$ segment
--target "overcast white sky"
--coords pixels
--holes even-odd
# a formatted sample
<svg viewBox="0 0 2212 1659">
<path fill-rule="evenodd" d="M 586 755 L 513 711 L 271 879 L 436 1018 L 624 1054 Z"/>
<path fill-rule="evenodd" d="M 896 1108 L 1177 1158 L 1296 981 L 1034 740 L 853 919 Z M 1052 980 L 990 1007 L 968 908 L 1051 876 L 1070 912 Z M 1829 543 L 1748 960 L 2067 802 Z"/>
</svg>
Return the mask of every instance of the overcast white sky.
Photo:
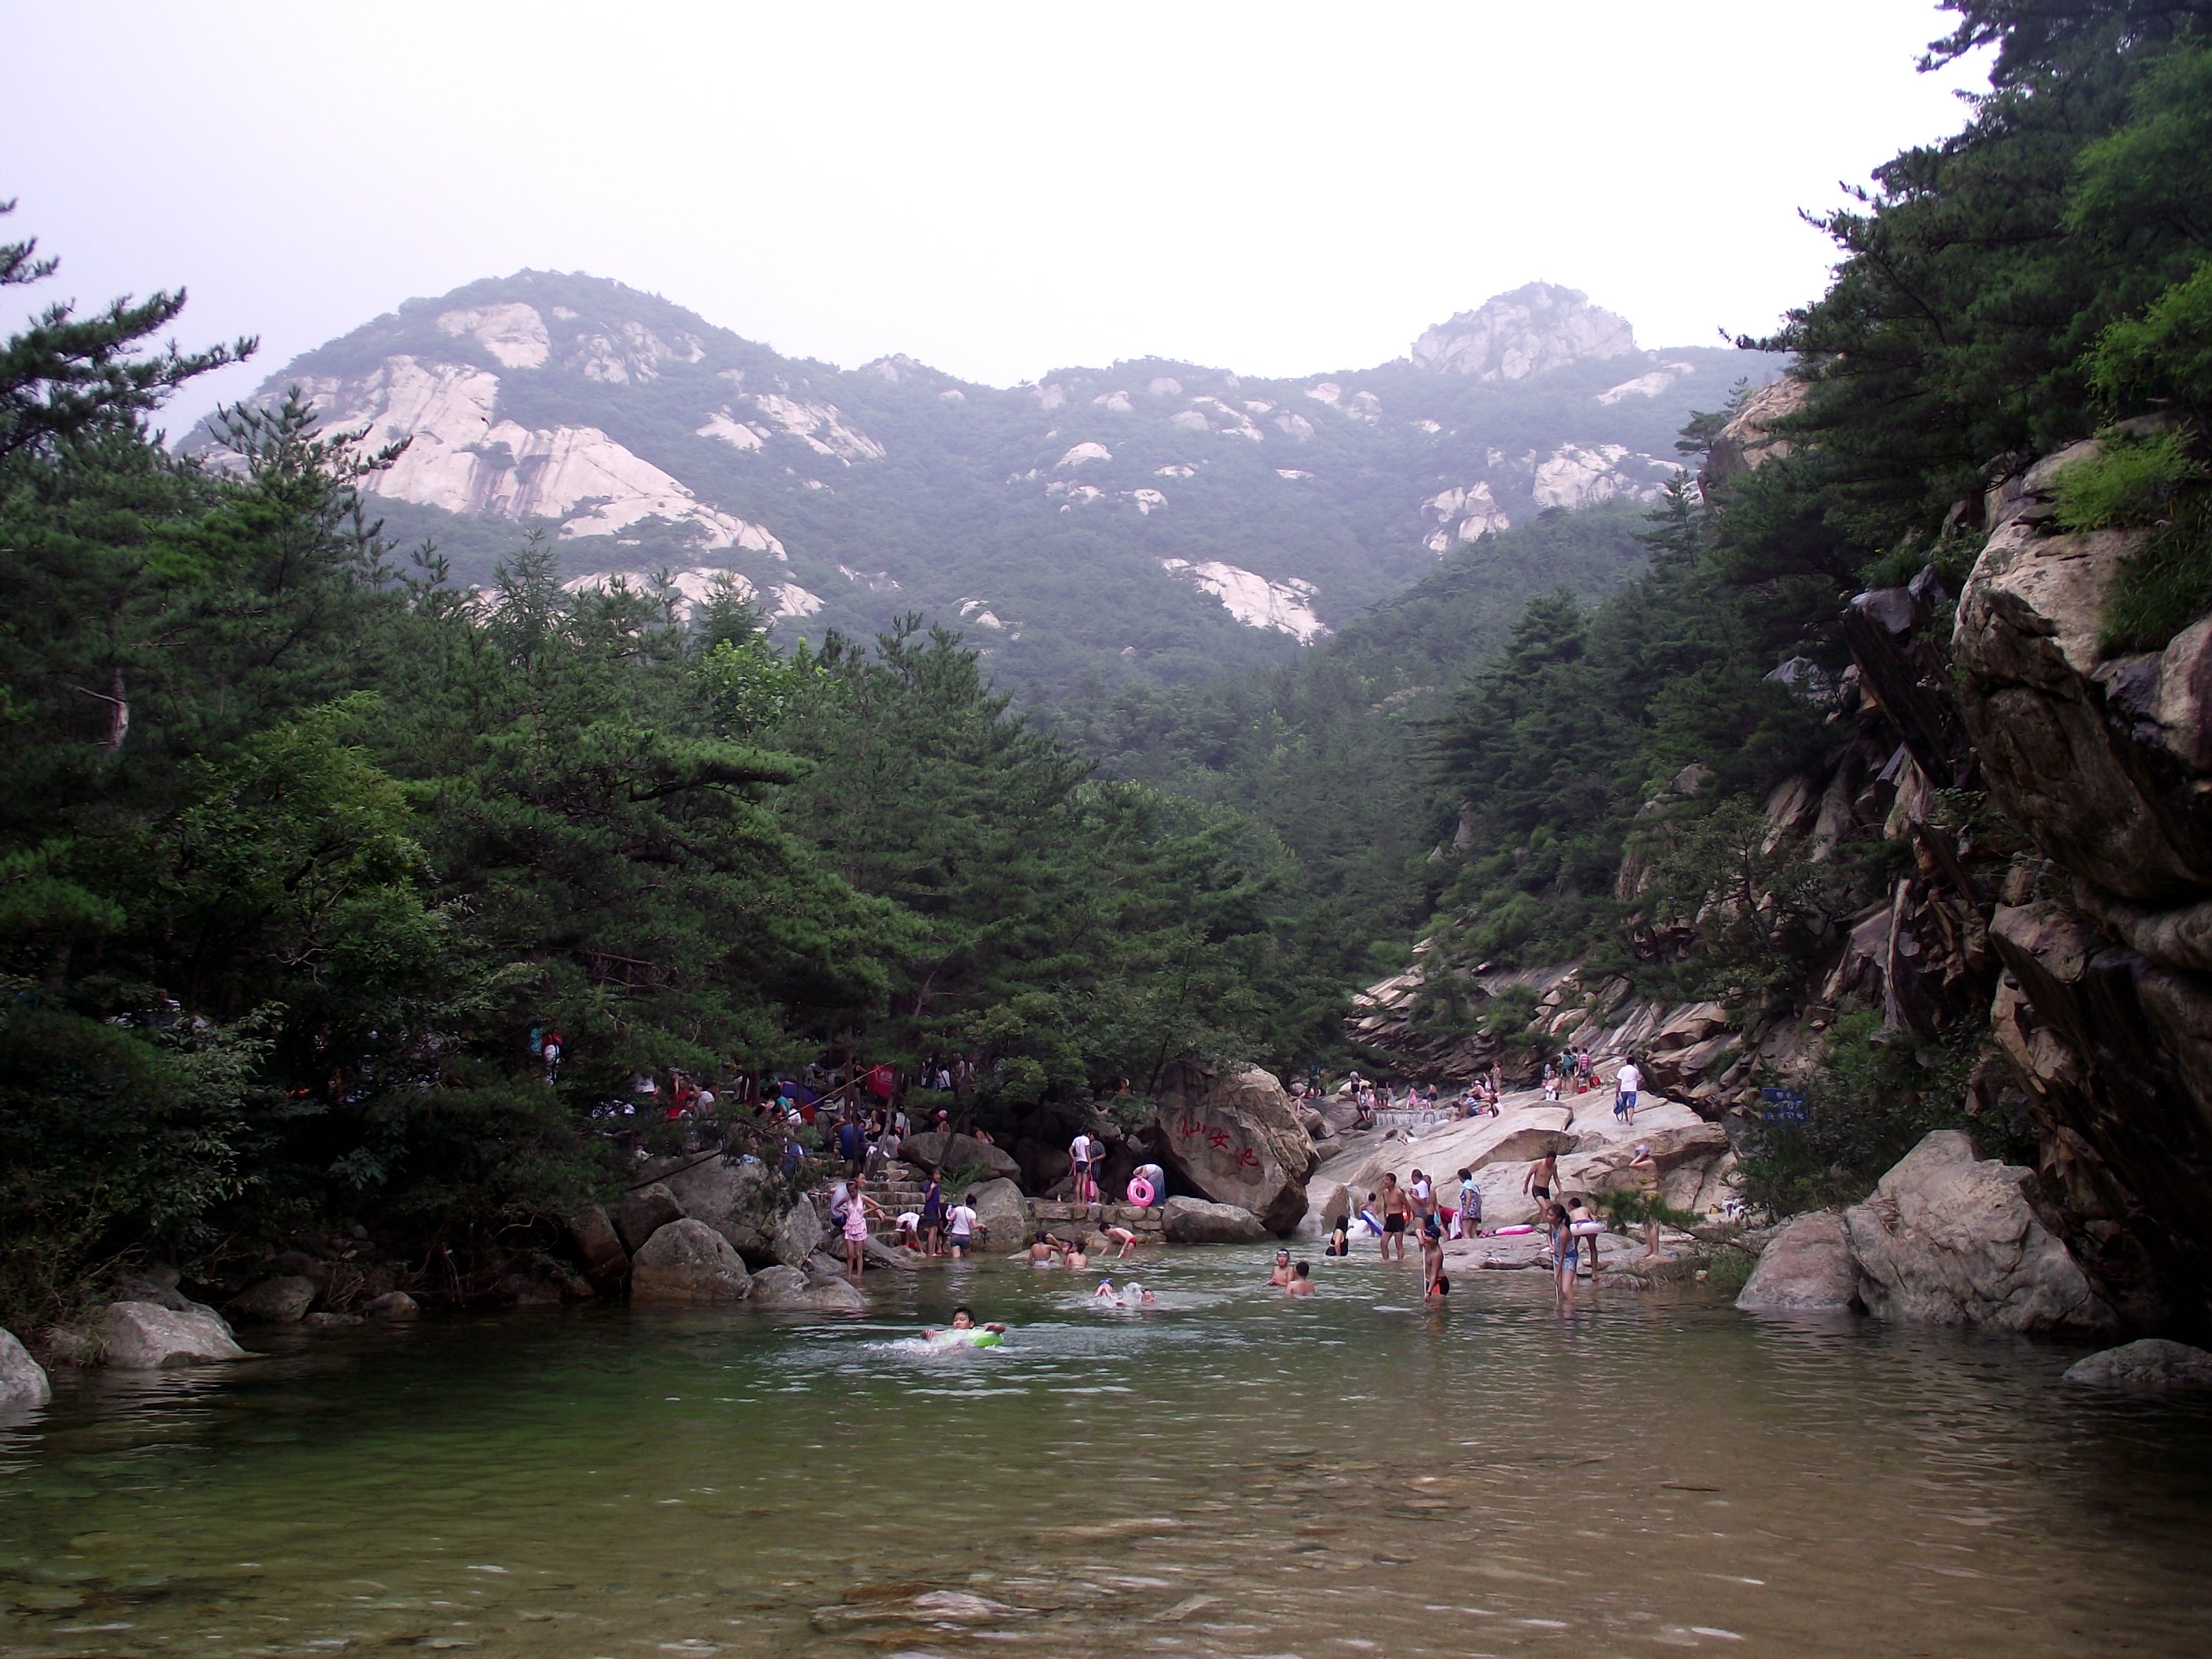
<svg viewBox="0 0 2212 1659">
<path fill-rule="evenodd" d="M 8 234 L 35 234 L 64 269 L 36 295 L 84 302 L 185 284 L 184 343 L 258 332 L 261 356 L 174 406 L 172 432 L 312 346 L 415 296 L 526 266 L 585 270 L 658 291 L 750 337 L 849 366 L 899 350 L 969 379 L 1013 385 L 1056 368 L 1158 353 L 1267 375 L 1368 366 L 1400 355 L 1424 326 L 1534 277 L 1573 284 L 1632 319 L 1644 345 L 1713 343 L 1716 329 L 1758 331 L 1823 285 L 1829 246 L 1796 219 L 1901 147 L 1955 130 L 1972 72 L 1917 76 L 1915 56 L 1946 22 L 1929 0 L 1589 0 L 1571 5 L 1115 0 L 1101 4 L 563 3 L 0 0 L 0 196 L 21 198 Z"/>
</svg>

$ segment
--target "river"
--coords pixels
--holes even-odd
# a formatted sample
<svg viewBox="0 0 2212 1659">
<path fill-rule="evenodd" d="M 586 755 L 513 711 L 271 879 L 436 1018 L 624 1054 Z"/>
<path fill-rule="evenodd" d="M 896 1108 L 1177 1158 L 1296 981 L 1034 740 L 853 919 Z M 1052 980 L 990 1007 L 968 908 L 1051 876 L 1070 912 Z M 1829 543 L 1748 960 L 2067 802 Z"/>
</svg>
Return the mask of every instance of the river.
<svg viewBox="0 0 2212 1659">
<path fill-rule="evenodd" d="M 0 1656 L 329 1654 L 398 1647 L 574 1659 L 727 1655 L 1628 1655 L 1689 1647 L 1780 1654 L 2200 1655 L 2212 1649 L 2212 1406 L 2098 1396 L 2060 1382 L 2072 1350 L 1957 1332 L 1753 1320 L 1698 1291 L 1660 1302 L 1620 1293 L 1561 1319 L 1540 1273 L 1470 1274 L 1446 1315 L 1417 1309 L 1418 1268 L 1316 1261 L 1325 1294 L 1299 1304 L 1259 1290 L 1266 1250 L 1154 1251 L 1138 1266 L 1162 1300 L 1142 1313 L 1094 1310 L 1072 1278 L 987 1261 L 901 1279 L 866 1320 L 593 1308 L 247 1340 L 264 1358 L 191 1374 L 64 1376 L 50 1413 L 0 1426 Z M 1002 1350 L 932 1354 L 908 1339 L 963 1297 L 1016 1328 Z"/>
</svg>

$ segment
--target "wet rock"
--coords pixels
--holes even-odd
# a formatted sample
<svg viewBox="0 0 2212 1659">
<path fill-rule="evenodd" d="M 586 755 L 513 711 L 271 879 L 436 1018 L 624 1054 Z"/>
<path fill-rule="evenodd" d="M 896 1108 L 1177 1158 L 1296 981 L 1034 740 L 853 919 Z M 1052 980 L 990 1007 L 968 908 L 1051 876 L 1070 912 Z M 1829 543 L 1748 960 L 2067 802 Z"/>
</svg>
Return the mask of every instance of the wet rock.
<svg viewBox="0 0 2212 1659">
<path fill-rule="evenodd" d="M 2212 1389 L 2212 1352 L 2171 1340 L 2149 1338 L 2094 1353 L 2072 1365 L 2064 1374 L 2065 1382 L 2085 1385 L 2148 1391 Z"/>
<path fill-rule="evenodd" d="M 178 1279 L 173 1268 L 166 1279 L 134 1275 L 124 1277 L 116 1284 L 118 1299 L 152 1303 L 175 1311 L 185 1311 L 197 1305 L 177 1287 Z"/>
<path fill-rule="evenodd" d="M 2032 1171 L 1976 1158 L 1969 1138 L 1956 1131 L 1936 1131 L 1882 1177 L 1872 1198 L 1846 1212 L 1845 1227 L 1859 1269 L 1860 1299 L 1870 1313 L 1893 1320 L 1986 1326 L 2021 1332 L 2110 1329 L 2118 1320 L 2062 1242 L 2046 1231 L 2029 1202 Z"/>
<path fill-rule="evenodd" d="M 653 1235 L 670 1223 L 684 1218 L 683 1207 L 669 1188 L 662 1182 L 654 1182 L 627 1193 L 618 1203 L 612 1217 L 614 1227 L 623 1246 L 634 1256 Z"/>
<path fill-rule="evenodd" d="M 1286 1091 L 1271 1073 L 1255 1068 L 1218 1078 L 1187 1065 L 1171 1068 L 1147 1133 L 1178 1182 L 1210 1200 L 1248 1210 L 1270 1231 L 1289 1231 L 1307 1212 L 1305 1185 L 1318 1161 L 1317 1154 Z"/>
<path fill-rule="evenodd" d="M 1825 1210 L 1796 1217 L 1771 1235 L 1735 1305 L 1747 1311 L 1803 1312 L 1852 1309 L 1858 1305 L 1857 1270 L 1842 1217 Z"/>
<path fill-rule="evenodd" d="M 1164 1211 L 1164 1235 L 1170 1243 L 1243 1243 L 1265 1242 L 1272 1234 L 1255 1215 L 1241 1206 L 1182 1196 L 1170 1198 Z"/>
<path fill-rule="evenodd" d="M 365 1322 L 364 1317 L 359 1315 L 327 1311 L 318 1311 L 307 1314 L 301 1322 L 310 1328 L 327 1328 L 358 1326 Z"/>
<path fill-rule="evenodd" d="M 793 1203 L 779 1221 L 771 1241 L 771 1252 L 776 1261 L 790 1267 L 802 1267 L 824 1239 L 824 1230 L 820 1216 L 811 1200 L 803 1197 Z"/>
<path fill-rule="evenodd" d="M 118 1302 L 109 1305 L 97 1330 L 109 1367 L 123 1370 L 152 1370 L 248 1358 L 236 1342 L 227 1325 L 212 1310 L 198 1306 L 183 1313 L 148 1303 Z"/>
<path fill-rule="evenodd" d="M 370 1319 L 384 1322 L 402 1322 L 419 1317 L 419 1306 L 412 1297 L 403 1291 L 392 1291 L 374 1297 L 367 1304 L 365 1311 Z"/>
<path fill-rule="evenodd" d="M 264 1279 L 247 1288 L 230 1301 L 227 1310 L 242 1321 L 264 1323 L 297 1323 L 305 1316 L 318 1292 L 313 1281 L 303 1276 L 282 1275 Z"/>
<path fill-rule="evenodd" d="M 633 1256 L 630 1285 L 631 1300 L 636 1303 L 722 1304 L 744 1300 L 750 1288 L 750 1276 L 740 1257 L 722 1237 L 703 1223 L 680 1217 L 659 1228 Z"/>
<path fill-rule="evenodd" d="M 983 1247 L 996 1252 L 1012 1252 L 1028 1243 L 1031 1231 L 1029 1207 L 1018 1187 L 1011 1179 L 994 1179 L 970 1189 L 975 1194 L 972 1203 L 984 1232 Z"/>
<path fill-rule="evenodd" d="M 952 1172 L 979 1168 L 988 1169 L 994 1178 L 1018 1180 L 1021 1166 L 1006 1150 L 965 1134 L 930 1132 L 908 1137 L 900 1146 L 900 1158 L 931 1172 Z"/>
<path fill-rule="evenodd" d="M 1316 1177 L 1308 1186 L 1308 1212 L 1293 1230 L 1292 1237 L 1301 1241 L 1314 1242 L 1327 1240 L 1339 1221 L 1346 1218 L 1350 1213 L 1351 1190 L 1340 1182 Z"/>
<path fill-rule="evenodd" d="M 0 1328 L 0 1407 L 42 1407 L 51 1401 L 51 1386 L 46 1372 L 11 1332 Z"/>
<path fill-rule="evenodd" d="M 629 1271 L 629 1255 L 605 1209 L 595 1204 L 569 1219 L 570 1235 L 584 1263 L 586 1274 L 596 1282 L 605 1283 L 617 1281 Z"/>
<path fill-rule="evenodd" d="M 771 1310 L 841 1312 L 866 1310 L 869 1304 L 865 1292 L 836 1273 L 825 1273 L 816 1277 L 793 1267 L 775 1266 L 753 1275 L 748 1301 L 750 1305 Z"/>
</svg>

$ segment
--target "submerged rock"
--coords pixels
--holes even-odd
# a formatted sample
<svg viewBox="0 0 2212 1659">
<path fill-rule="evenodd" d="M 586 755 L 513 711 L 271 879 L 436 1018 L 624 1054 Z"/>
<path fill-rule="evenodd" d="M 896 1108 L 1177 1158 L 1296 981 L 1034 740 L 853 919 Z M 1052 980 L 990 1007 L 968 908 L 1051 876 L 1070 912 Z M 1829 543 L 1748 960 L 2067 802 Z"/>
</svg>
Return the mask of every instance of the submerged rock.
<svg viewBox="0 0 2212 1659">
<path fill-rule="evenodd" d="M 1976 1158 L 1971 1140 L 1958 1131 L 1935 1131 L 1882 1177 L 1874 1195 L 1846 1213 L 1844 1225 L 1858 1266 L 1860 1298 L 1869 1312 L 1887 1319 L 1984 1326 L 2021 1332 L 2110 1329 L 2118 1320 L 2061 1241 L 2045 1230 L 2029 1202 L 2031 1170 Z"/>
<path fill-rule="evenodd" d="M 636 1303 L 720 1304 L 744 1300 L 750 1290 L 750 1276 L 741 1259 L 724 1238 L 703 1223 L 680 1218 L 658 1229 L 633 1257 L 630 1297 Z"/>
<path fill-rule="evenodd" d="M 2150 1338 L 2102 1351 L 2076 1363 L 2064 1373 L 2064 1381 L 2076 1384 L 2143 1390 L 2212 1389 L 2212 1352 L 2170 1340 Z"/>
<path fill-rule="evenodd" d="M 1858 1307 L 1857 1268 L 1842 1217 L 1832 1212 L 1821 1211 L 1802 1215 L 1785 1224 L 1769 1238 L 1735 1303 L 1737 1308 L 1751 1311 L 1802 1312 L 1846 1310 Z"/>
<path fill-rule="evenodd" d="M 199 1305 L 181 1312 L 149 1303 L 119 1302 L 109 1305 L 97 1330 L 108 1366 L 123 1370 L 149 1370 L 239 1359 L 249 1357 L 236 1342 L 228 1327 L 214 1310 Z"/>
<path fill-rule="evenodd" d="M 1164 1214 L 1164 1232 L 1168 1242 L 1177 1243 L 1242 1243 L 1263 1242 L 1272 1236 L 1256 1216 L 1241 1206 L 1180 1196 L 1169 1199 Z"/>
<path fill-rule="evenodd" d="M 413 1320 L 419 1316 L 419 1308 L 415 1299 L 404 1291 L 393 1291 L 374 1297 L 367 1304 L 365 1311 L 369 1319 L 388 1322 L 400 1322 Z"/>
<path fill-rule="evenodd" d="M 0 1406 L 44 1406 L 51 1401 L 51 1386 L 46 1372 L 11 1332 L 0 1328 Z"/>
</svg>

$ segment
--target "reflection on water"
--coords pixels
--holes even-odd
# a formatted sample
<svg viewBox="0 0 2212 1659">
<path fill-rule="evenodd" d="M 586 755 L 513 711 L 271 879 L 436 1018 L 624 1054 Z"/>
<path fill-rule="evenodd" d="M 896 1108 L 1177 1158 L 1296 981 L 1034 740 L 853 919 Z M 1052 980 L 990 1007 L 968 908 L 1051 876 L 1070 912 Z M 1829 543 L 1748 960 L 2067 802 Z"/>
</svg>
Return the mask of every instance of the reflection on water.
<svg viewBox="0 0 2212 1659">
<path fill-rule="evenodd" d="M 2212 1407 L 2102 1398 L 2060 1386 L 2067 1352 L 2021 1342 L 1849 1323 L 1760 1324 L 1717 1302 L 1607 1299 L 1560 1320 L 1541 1273 L 1468 1275 L 1448 1316 L 1418 1310 L 1418 1267 L 1316 1261 L 1325 1294 L 1299 1304 L 1260 1290 L 1269 1252 L 1219 1249 L 1150 1255 L 1140 1267 L 1160 1304 L 1140 1311 L 1093 1306 L 1091 1280 L 978 1262 L 887 1288 L 868 1321 L 601 1309 L 268 1340 L 264 1360 L 191 1375 L 66 1377 L 53 1412 L 0 1429 L 0 1656 L 331 1653 L 395 1646 L 593 1659 L 695 1654 L 1420 1655 L 1712 1647 L 1806 1653 L 2202 1654 L 2212 1627 Z M 911 1340 L 962 1299 L 1017 1328 L 1001 1350 L 930 1352 Z"/>
</svg>

